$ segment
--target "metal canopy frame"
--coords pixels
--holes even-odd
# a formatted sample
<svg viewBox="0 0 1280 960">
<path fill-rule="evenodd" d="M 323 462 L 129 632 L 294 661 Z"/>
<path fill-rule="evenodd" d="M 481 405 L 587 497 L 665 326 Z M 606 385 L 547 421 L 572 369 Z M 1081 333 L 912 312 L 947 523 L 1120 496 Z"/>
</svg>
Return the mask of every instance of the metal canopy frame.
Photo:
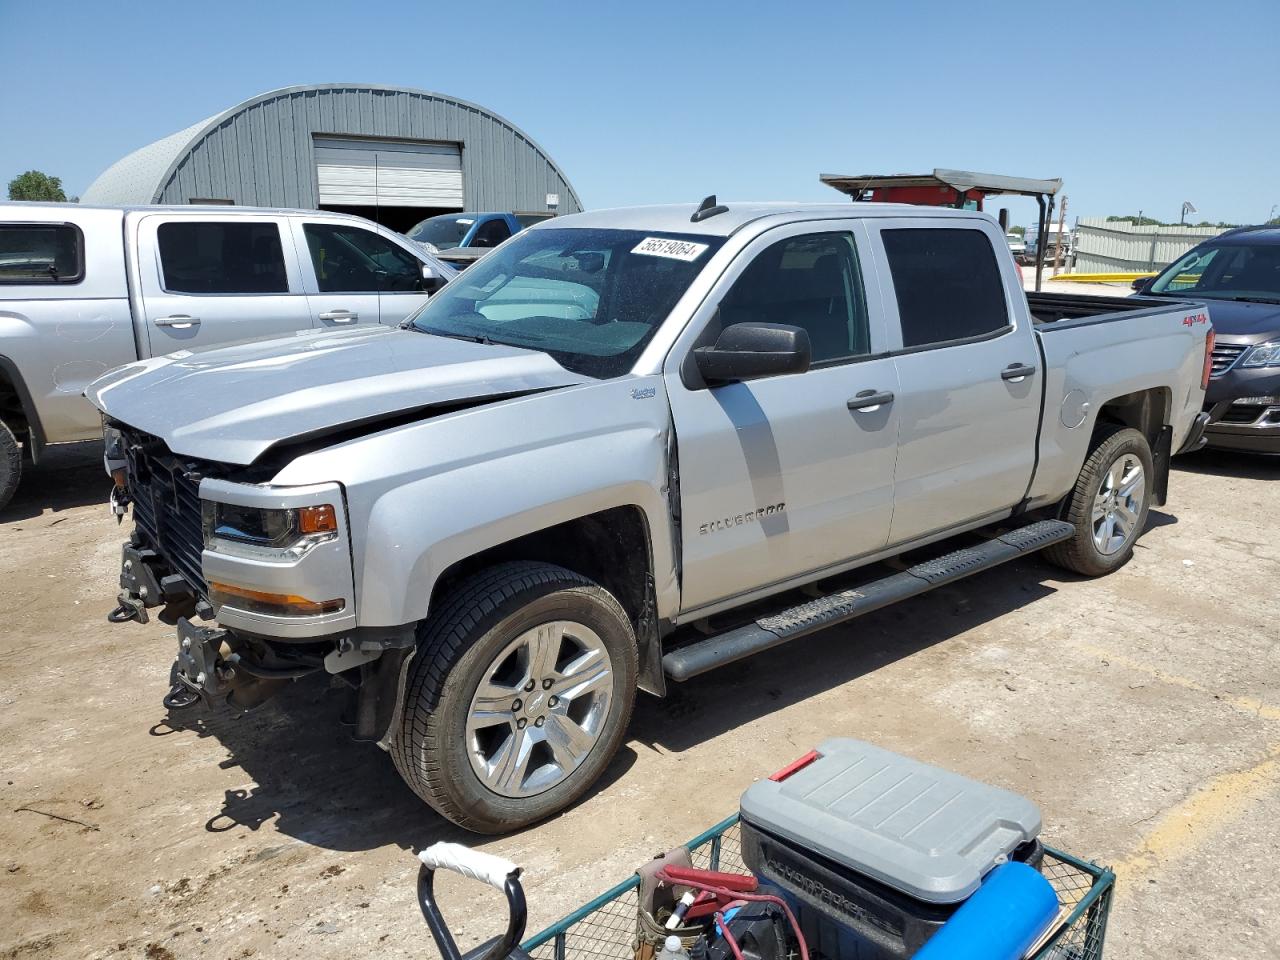
<svg viewBox="0 0 1280 960">
<path fill-rule="evenodd" d="M 967 193 L 976 190 L 986 195 L 1014 195 L 1035 197 L 1039 210 L 1039 230 L 1037 247 L 1035 291 L 1041 290 L 1046 241 L 1052 220 L 1056 195 L 1062 188 L 1062 178 L 1038 179 L 937 168 L 928 174 L 850 175 L 820 174 L 820 182 L 848 195 L 856 202 L 862 199 L 865 192 L 874 189 L 896 187 L 939 187 L 953 189 L 956 194 L 955 208 L 963 208 Z"/>
</svg>

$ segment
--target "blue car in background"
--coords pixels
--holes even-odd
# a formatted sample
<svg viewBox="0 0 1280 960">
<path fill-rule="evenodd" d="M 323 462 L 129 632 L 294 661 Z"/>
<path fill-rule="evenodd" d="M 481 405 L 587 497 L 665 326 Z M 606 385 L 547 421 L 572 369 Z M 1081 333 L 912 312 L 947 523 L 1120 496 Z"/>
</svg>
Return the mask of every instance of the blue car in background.
<svg viewBox="0 0 1280 960">
<path fill-rule="evenodd" d="M 1210 447 L 1280 455 L 1280 226 L 1244 227 L 1224 233 L 1197 246 L 1154 278 L 1134 283 L 1140 295 L 1209 301 L 1215 337 L 1211 372 L 1204 410 L 1210 415 L 1205 434 Z"/>
<path fill-rule="evenodd" d="M 499 212 L 461 212 L 435 216 L 421 221 L 405 233 L 408 238 L 426 247 L 428 251 L 458 269 L 464 269 L 491 249 L 532 223 L 546 218 L 546 215 Z"/>
</svg>

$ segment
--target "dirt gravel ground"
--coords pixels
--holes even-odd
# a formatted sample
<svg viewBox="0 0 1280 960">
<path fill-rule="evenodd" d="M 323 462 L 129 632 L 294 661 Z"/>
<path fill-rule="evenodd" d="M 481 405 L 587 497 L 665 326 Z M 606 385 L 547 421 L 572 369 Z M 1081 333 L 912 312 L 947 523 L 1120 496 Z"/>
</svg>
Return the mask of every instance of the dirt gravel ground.
<svg viewBox="0 0 1280 960">
<path fill-rule="evenodd" d="M 831 735 L 853 735 L 1027 794 L 1042 807 L 1049 842 L 1117 867 L 1119 885 L 1106 954 L 1138 960 L 1280 958 L 1280 693 L 1276 461 L 1204 452 L 1177 463 L 1168 507 L 1156 511 L 1133 561 L 1111 578 L 1080 581 L 1038 560 L 1022 561 L 690 682 L 665 701 L 642 697 L 626 746 L 592 796 L 551 823 L 478 845 L 525 866 L 532 932 L 621 878 L 647 857 L 733 812 L 742 789 Z M 172 657 L 172 632 L 162 624 L 109 626 L 121 530 L 107 514 L 97 448 L 57 449 L 0 519 L 0 958 L 416 958 L 436 955 L 414 903 L 415 850 L 438 839 L 468 840 L 417 802 L 376 747 L 350 743 L 338 723 L 338 698 L 321 685 L 301 685 L 250 715 L 194 710 L 170 716 L 160 704 Z M 466 946 L 496 932 L 501 911 L 495 894 L 444 880 L 445 909 Z"/>
</svg>

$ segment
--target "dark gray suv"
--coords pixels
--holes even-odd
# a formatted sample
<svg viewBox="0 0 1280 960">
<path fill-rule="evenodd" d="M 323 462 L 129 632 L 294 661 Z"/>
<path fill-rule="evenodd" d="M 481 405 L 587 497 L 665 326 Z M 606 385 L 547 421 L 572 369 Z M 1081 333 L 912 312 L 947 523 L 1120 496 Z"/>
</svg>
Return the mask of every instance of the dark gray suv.
<svg viewBox="0 0 1280 960">
<path fill-rule="evenodd" d="M 1280 455 L 1280 226 L 1242 228 L 1220 235 L 1196 247 L 1139 289 L 1143 295 L 1212 301 L 1212 320 L 1216 339 L 1204 410 L 1211 416 L 1205 434 L 1211 447 Z"/>
</svg>

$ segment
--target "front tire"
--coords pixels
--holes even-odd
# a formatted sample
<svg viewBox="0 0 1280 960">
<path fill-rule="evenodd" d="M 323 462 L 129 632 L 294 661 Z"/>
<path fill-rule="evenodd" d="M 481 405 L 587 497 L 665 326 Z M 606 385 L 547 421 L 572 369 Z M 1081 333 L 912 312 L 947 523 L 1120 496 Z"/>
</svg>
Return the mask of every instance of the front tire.
<svg viewBox="0 0 1280 960">
<path fill-rule="evenodd" d="M 638 669 L 637 644 L 630 621 L 613 596 L 593 581 L 551 563 L 503 563 L 470 578 L 451 591 L 424 625 L 411 666 L 391 753 L 398 771 L 412 789 L 446 819 L 478 833 L 503 833 L 540 821 L 576 801 L 602 773 L 622 742 L 635 700 Z"/>
<path fill-rule="evenodd" d="M 17 490 L 22 472 L 22 450 L 11 428 L 0 420 L 0 511 L 6 507 Z"/>
<path fill-rule="evenodd" d="M 1047 548 L 1046 555 L 1053 562 L 1069 570 L 1088 576 L 1101 576 L 1119 568 L 1131 558 L 1135 542 L 1145 528 L 1152 496 L 1154 473 L 1151 450 L 1146 438 L 1136 429 L 1113 426 L 1102 429 L 1068 499 L 1064 519 L 1076 527 L 1073 538 Z"/>
</svg>

